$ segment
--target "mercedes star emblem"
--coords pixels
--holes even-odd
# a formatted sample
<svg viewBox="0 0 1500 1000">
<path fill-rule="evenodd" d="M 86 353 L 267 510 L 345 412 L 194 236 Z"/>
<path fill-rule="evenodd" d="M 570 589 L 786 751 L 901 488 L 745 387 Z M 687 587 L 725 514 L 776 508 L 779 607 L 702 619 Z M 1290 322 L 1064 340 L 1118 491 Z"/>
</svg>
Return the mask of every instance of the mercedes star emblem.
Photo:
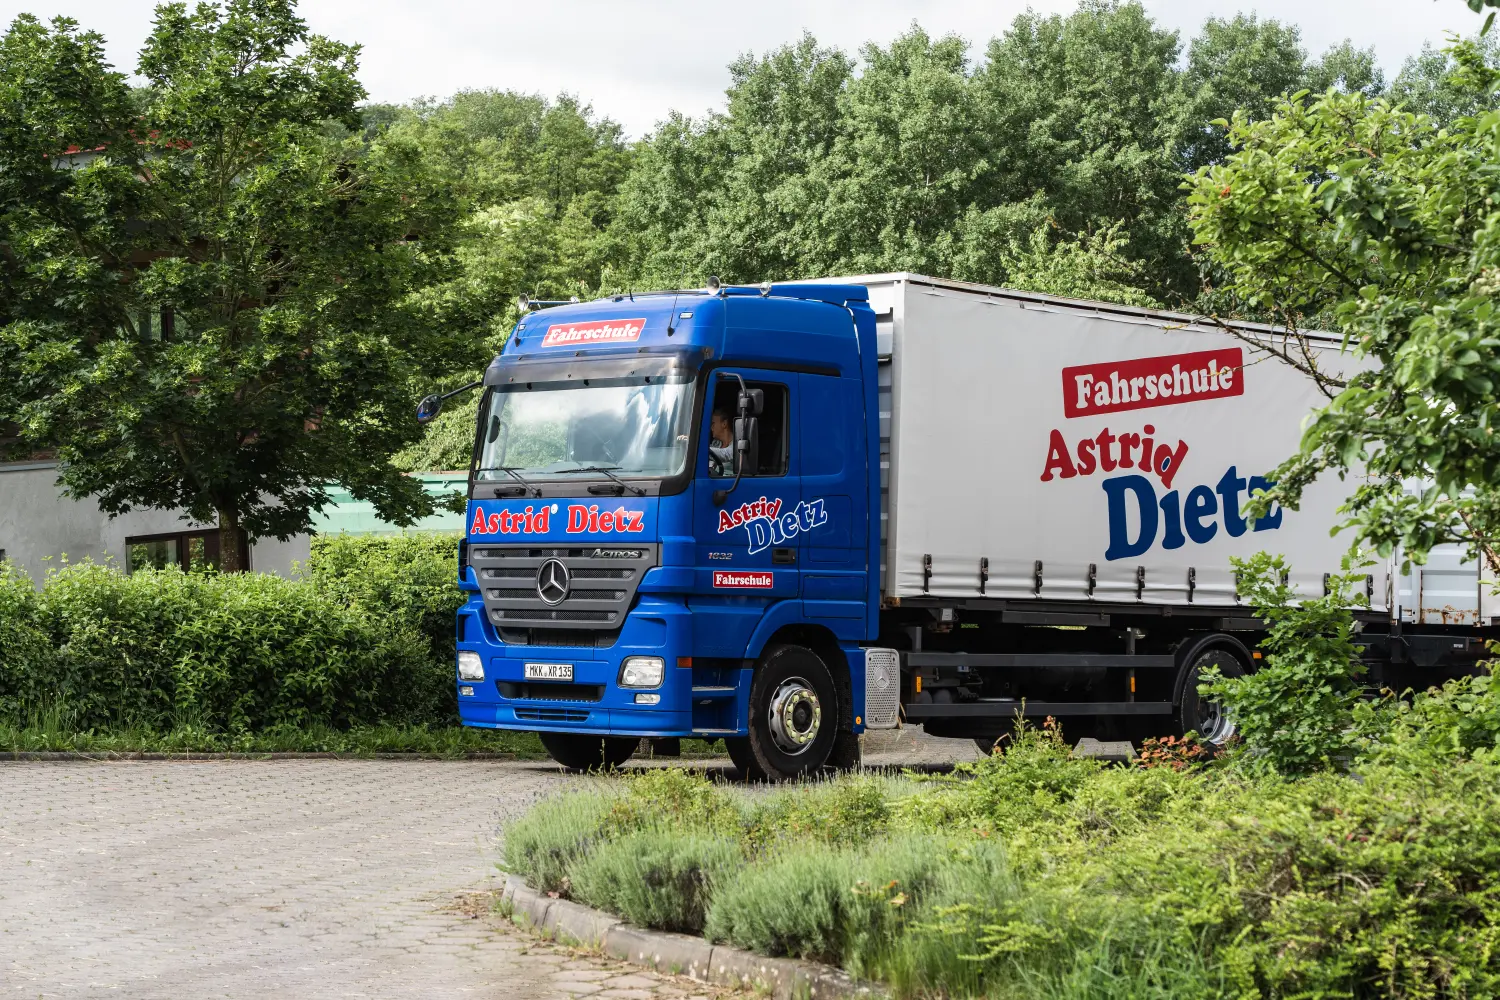
<svg viewBox="0 0 1500 1000">
<path fill-rule="evenodd" d="M 543 562 L 537 571 L 536 582 L 536 590 L 541 600 L 548 605 L 558 605 L 568 597 L 570 585 L 570 575 L 568 569 L 560 560 L 553 558 Z"/>
</svg>

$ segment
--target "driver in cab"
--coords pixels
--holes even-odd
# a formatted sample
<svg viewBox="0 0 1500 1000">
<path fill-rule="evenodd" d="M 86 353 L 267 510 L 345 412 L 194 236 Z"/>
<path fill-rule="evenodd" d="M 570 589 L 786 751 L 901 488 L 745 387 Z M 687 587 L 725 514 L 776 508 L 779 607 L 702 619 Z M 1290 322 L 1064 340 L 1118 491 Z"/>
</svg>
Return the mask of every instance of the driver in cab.
<svg viewBox="0 0 1500 1000">
<path fill-rule="evenodd" d="M 733 475 L 734 451 L 730 417 L 727 410 L 717 407 L 711 414 L 709 457 L 711 475 L 717 477 L 729 477 Z"/>
</svg>

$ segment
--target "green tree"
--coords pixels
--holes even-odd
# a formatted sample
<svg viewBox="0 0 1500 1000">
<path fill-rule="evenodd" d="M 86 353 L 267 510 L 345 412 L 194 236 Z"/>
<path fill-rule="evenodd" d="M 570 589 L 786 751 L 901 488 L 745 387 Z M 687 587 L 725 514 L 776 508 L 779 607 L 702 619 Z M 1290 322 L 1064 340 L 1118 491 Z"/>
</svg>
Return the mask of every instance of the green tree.
<svg viewBox="0 0 1500 1000">
<path fill-rule="evenodd" d="M 464 91 L 443 102 L 420 101 L 409 107 L 370 106 L 365 112 L 367 130 L 394 140 L 413 143 L 463 208 L 464 218 L 456 233 L 456 269 L 444 280 L 414 291 L 408 304 L 430 323 L 453 333 L 456 364 L 464 373 L 442 384 L 451 389 L 474 378 L 500 347 L 517 318 L 516 300 L 520 292 L 543 298 L 585 297 L 612 280 L 610 268 L 620 255 L 618 235 L 610 230 L 620 185 L 630 167 L 631 153 L 616 123 L 596 117 L 589 107 L 566 95 L 555 100 L 507 91 Z M 470 397 L 446 410 L 417 440 L 394 456 L 396 467 L 412 471 L 467 468 L 473 446 L 476 397 Z"/>
<path fill-rule="evenodd" d="M 1410 111 L 1425 115 L 1442 125 L 1500 107 L 1500 99 L 1495 94 L 1471 86 L 1455 77 L 1456 64 L 1450 46 L 1435 46 L 1429 43 L 1425 45 L 1420 53 L 1407 59 L 1392 85 L 1389 96 Z M 1500 35 L 1491 33 L 1469 39 L 1489 66 L 1500 68 Z"/>
<path fill-rule="evenodd" d="M 145 87 L 134 92 L 103 60 L 100 37 L 63 18 L 47 26 L 22 15 L 0 41 L 0 237 L 6 261 L 0 337 L 0 415 L 15 422 L 27 447 L 56 449 L 64 491 L 115 514 L 140 506 L 176 509 L 219 526 L 223 569 L 239 569 L 243 538 L 304 532 L 333 480 L 398 524 L 432 511 L 421 487 L 388 464 L 391 453 L 414 437 L 412 376 L 442 376 L 462 354 L 450 331 L 426 322 L 407 294 L 446 273 L 457 203 L 411 142 L 360 136 L 358 49 L 309 33 L 290 0 L 229 0 L 224 4 L 163 4 L 139 60 Z"/>
<path fill-rule="evenodd" d="M 640 145 L 620 193 L 613 246 L 623 262 L 610 272 L 624 282 L 664 286 L 714 273 L 732 281 L 905 269 L 982 282 L 1013 283 L 1012 261 L 1035 252 L 1032 235 L 1045 226 L 1044 244 L 1080 249 L 1110 230 L 1112 251 L 1129 264 L 1112 272 L 1143 283 L 1139 294 L 1176 303 L 1193 300 L 1200 290 L 1199 266 L 1191 257 L 1181 189 L 1182 172 L 1219 159 L 1229 148 L 1209 123 L 1248 102 L 1264 110 L 1278 95 L 1310 86 L 1379 89 L 1372 55 L 1343 44 L 1314 61 L 1302 50 L 1296 29 L 1250 17 L 1210 21 L 1189 48 L 1187 68 L 1179 68 L 1180 38 L 1156 26 L 1140 4 L 1087 0 L 1069 15 L 1023 14 L 987 46 L 977 67 L 959 37 L 934 38 L 915 26 L 887 45 L 867 45 L 856 60 L 807 36 L 761 57 L 744 56 L 732 66 L 725 110 L 698 120 L 674 114 Z"/>
<path fill-rule="evenodd" d="M 1276 471 L 1275 499 L 1294 508 L 1305 486 L 1323 473 L 1361 477 L 1347 509 L 1357 538 L 1386 555 L 1399 545 L 1416 560 L 1439 542 L 1462 541 L 1500 572 L 1500 447 L 1494 429 L 1500 422 L 1500 320 L 1493 305 L 1500 288 L 1500 182 L 1500 112 L 1485 110 L 1443 123 L 1359 92 L 1288 99 L 1267 119 L 1237 114 L 1227 130 L 1235 150 L 1224 163 L 1201 169 L 1189 184 L 1194 234 L 1243 300 L 1297 327 L 1330 324 L 1342 331 L 1355 357 L 1354 370 L 1306 427 L 1299 453 Z M 1451 50 L 1457 67 L 1443 85 L 1470 107 L 1483 108 L 1500 86 L 1500 74 L 1472 42 Z"/>
</svg>

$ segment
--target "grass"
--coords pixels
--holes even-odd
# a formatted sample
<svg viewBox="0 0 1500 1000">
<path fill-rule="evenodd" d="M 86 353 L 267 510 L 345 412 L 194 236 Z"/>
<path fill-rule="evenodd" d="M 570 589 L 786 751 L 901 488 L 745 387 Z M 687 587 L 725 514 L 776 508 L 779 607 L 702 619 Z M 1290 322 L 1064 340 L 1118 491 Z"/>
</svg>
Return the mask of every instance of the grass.
<svg viewBox="0 0 1500 1000">
<path fill-rule="evenodd" d="M 56 724 L 55 720 L 37 719 L 23 725 L 0 721 L 0 752 L 71 752 L 97 754 L 171 753 L 333 753 L 353 757 L 398 753 L 445 759 L 460 759 L 476 754 L 503 754 L 519 759 L 539 759 L 547 756 L 535 734 L 450 726 L 439 727 L 378 725 L 339 730 L 318 724 L 300 728 L 282 727 L 260 732 L 224 733 L 187 725 L 163 732 L 139 725 L 80 731 Z"/>
</svg>

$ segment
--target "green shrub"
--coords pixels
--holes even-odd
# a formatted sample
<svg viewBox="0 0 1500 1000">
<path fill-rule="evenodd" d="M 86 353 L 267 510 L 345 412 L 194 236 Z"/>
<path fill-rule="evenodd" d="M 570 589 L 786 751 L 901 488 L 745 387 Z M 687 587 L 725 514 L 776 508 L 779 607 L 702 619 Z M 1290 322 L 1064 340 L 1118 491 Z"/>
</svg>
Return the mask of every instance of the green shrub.
<svg viewBox="0 0 1500 1000">
<path fill-rule="evenodd" d="M 852 888 L 856 879 L 853 854 L 846 850 L 809 845 L 744 870 L 737 879 L 722 888 L 714 895 L 703 931 L 710 941 L 723 942 L 771 956 L 788 955 L 838 963 L 842 959 L 847 935 Z"/>
<path fill-rule="evenodd" d="M 1451 760 L 1472 757 L 1491 757 L 1500 743 L 1500 684 L 1496 683 L 1491 664 L 1480 674 L 1451 679 L 1441 687 L 1418 693 L 1408 699 L 1389 692 L 1378 702 L 1362 702 L 1354 708 L 1355 725 L 1361 739 L 1358 751 L 1362 759 L 1397 767 L 1443 767 Z"/>
<path fill-rule="evenodd" d="M 1060 728 L 1050 722 L 1039 729 L 1018 718 L 1014 733 L 1001 744 L 1002 751 L 956 767 L 951 775 L 932 780 L 928 794 L 910 796 L 896 806 L 902 822 L 933 829 L 972 825 L 1001 830 L 1013 830 L 1056 818 L 1084 787 L 1097 776 L 1104 765 L 1093 759 L 1073 757 Z"/>
<path fill-rule="evenodd" d="M 675 768 L 662 768 L 620 774 L 617 779 L 618 796 L 614 800 L 605 823 L 604 836 L 610 838 L 644 830 L 662 829 L 703 832 L 732 837 L 741 836 L 741 811 L 736 799 L 723 786 L 715 784 L 702 775 Z"/>
<path fill-rule="evenodd" d="M 768 955 L 787 955 L 830 962 L 853 962 L 856 967 L 879 965 L 911 913 L 918 911 L 942 885 L 956 892 L 967 877 L 958 873 L 982 854 L 992 860 L 983 846 L 967 851 L 956 851 L 945 837 L 915 836 L 879 841 L 860 849 L 787 841 L 780 853 L 746 870 L 714 895 L 705 929 L 706 936 Z"/>
<path fill-rule="evenodd" d="M 310 558 L 303 572 L 319 591 L 329 597 L 416 628 L 428 641 L 432 658 L 451 666 L 454 657 L 456 613 L 468 595 L 458 589 L 456 572 L 459 535 L 445 532 L 414 532 L 395 535 L 323 535 L 312 538 Z"/>
<path fill-rule="evenodd" d="M 680 832 L 666 827 L 628 834 L 619 839 L 601 843 L 570 868 L 570 894 L 585 903 L 619 915 L 638 926 L 697 934 L 702 931 L 709 900 L 716 886 L 730 880 L 743 861 L 739 848 L 734 839 L 694 832 Z"/>
<path fill-rule="evenodd" d="M 1258 616 L 1270 622 L 1269 634 L 1260 646 L 1268 654 L 1259 670 L 1240 678 L 1223 678 L 1214 670 L 1204 672 L 1200 692 L 1219 701 L 1233 718 L 1252 762 L 1290 775 L 1329 766 L 1348 753 L 1354 709 L 1362 694 L 1357 678 L 1362 671 L 1350 607 L 1357 602 L 1352 589 L 1365 578 L 1360 574 L 1331 576 L 1326 596 L 1297 601 L 1293 590 L 1286 581 L 1287 566 L 1283 558 L 1260 553 L 1247 560 L 1232 559 L 1240 579 L 1239 586 Z"/>
<path fill-rule="evenodd" d="M 50 572 L 42 590 L 25 598 L 13 572 L 0 582 L 0 600 L 13 613 L 0 638 L 26 655 L 6 656 L 0 675 L 0 705 L 14 724 L 43 712 L 78 730 L 137 725 L 163 732 L 191 726 L 221 732 L 263 731 L 277 726 L 407 724 L 439 721 L 452 693 L 451 664 L 433 662 L 421 637 L 393 619 L 331 599 L 310 584 L 257 574 L 184 573 L 175 568 L 126 574 L 87 561 Z"/>
<path fill-rule="evenodd" d="M 880 778 L 857 776 L 834 781 L 807 783 L 779 790 L 755 804 L 745 822 L 746 851 L 753 855 L 761 853 L 787 837 L 815 839 L 828 844 L 853 846 L 867 843 L 885 831 L 890 818 L 890 784 Z"/>
<path fill-rule="evenodd" d="M 503 846 L 503 868 L 522 877 L 529 886 L 539 891 L 571 894 L 571 868 L 607 838 L 605 829 L 618 798 L 615 792 L 596 789 L 572 792 L 543 801 L 506 828 Z"/>
<path fill-rule="evenodd" d="M 1113 997 L 1250 996 L 1461 998 L 1500 995 L 1500 757 L 1492 747 L 1495 694 L 1485 677 L 1426 694 L 1345 772 L 1325 771 L 1297 777 L 1222 765 L 1197 770 L 1103 768 L 1059 754 L 1060 738 L 1044 730 L 1021 732 L 1003 756 L 982 762 L 959 780 L 843 779 L 751 795 L 671 771 L 600 786 L 543 805 L 507 835 L 506 856 L 540 888 L 569 892 L 643 923 L 685 921 L 684 891 L 671 876 L 699 863 L 708 843 L 740 868 L 731 876 L 704 879 L 705 936 L 766 954 L 814 957 L 890 983 L 898 996 Z M 865 844 L 832 836 L 810 818 L 861 815 L 880 834 Z"/>
<path fill-rule="evenodd" d="M 0 719 L 20 717 L 28 706 L 40 705 L 51 698 L 51 680 L 55 672 L 55 652 L 49 638 L 39 625 L 36 592 L 28 576 L 10 561 L 0 561 Z"/>
</svg>

